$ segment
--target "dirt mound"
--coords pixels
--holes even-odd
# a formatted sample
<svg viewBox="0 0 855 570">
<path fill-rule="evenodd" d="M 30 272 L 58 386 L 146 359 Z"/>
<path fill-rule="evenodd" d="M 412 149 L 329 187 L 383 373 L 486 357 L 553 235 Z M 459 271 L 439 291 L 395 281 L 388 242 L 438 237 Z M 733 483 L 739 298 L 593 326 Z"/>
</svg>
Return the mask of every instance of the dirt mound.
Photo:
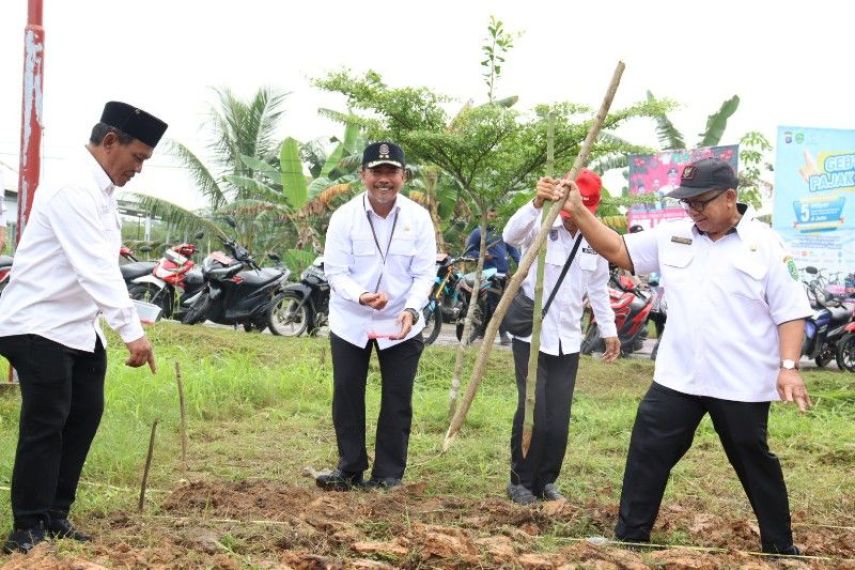
<svg viewBox="0 0 855 570">
<path fill-rule="evenodd" d="M 202 567 L 221 569 L 258 568 L 331 569 L 441 568 L 612 569 L 816 568 L 855 567 L 845 560 L 855 558 L 852 531 L 840 528 L 797 526 L 797 542 L 811 553 L 833 559 L 781 560 L 747 554 L 756 549 L 760 541 L 753 521 L 731 520 L 699 512 L 691 505 L 670 505 L 663 509 L 657 528 L 687 537 L 691 545 L 726 550 L 709 551 L 697 548 L 641 549 L 630 550 L 615 546 L 604 540 L 572 536 L 565 530 L 583 524 L 593 532 L 609 536 L 616 514 L 614 507 L 593 504 L 543 503 L 534 508 L 520 507 L 498 499 L 479 500 L 428 495 L 424 485 L 409 485 L 387 492 L 324 493 L 311 487 L 289 485 L 267 481 L 245 481 L 233 483 L 190 483 L 175 490 L 163 503 L 159 514 L 143 516 L 119 514 L 103 520 L 97 541 L 76 550 L 73 556 L 64 556 L 55 543 L 46 544 L 28 557 L 16 555 L 7 559 L 2 569 L 45 568 L 52 570 L 96 570 L 103 567 L 192 569 Z"/>
</svg>

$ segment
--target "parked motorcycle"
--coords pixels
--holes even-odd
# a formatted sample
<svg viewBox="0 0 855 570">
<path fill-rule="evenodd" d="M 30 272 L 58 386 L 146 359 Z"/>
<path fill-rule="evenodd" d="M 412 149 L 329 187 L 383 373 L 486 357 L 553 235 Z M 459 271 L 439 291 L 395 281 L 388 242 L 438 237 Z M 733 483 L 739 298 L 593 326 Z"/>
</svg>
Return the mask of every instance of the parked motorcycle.
<svg viewBox="0 0 855 570">
<path fill-rule="evenodd" d="M 314 335 L 319 329 L 327 324 L 329 311 L 330 287 L 325 275 L 323 257 L 319 256 L 302 272 L 300 282 L 286 285 L 273 300 L 268 322 L 271 332 L 275 335 L 295 337 L 303 334 Z"/>
<path fill-rule="evenodd" d="M 245 248 L 231 239 L 220 238 L 230 255 L 216 250 L 205 258 L 202 265 L 203 286 L 199 292 L 187 299 L 188 307 L 182 318 L 183 324 L 194 324 L 208 320 L 218 324 L 241 325 L 248 331 L 265 329 L 271 318 L 270 314 L 275 305 L 274 301 L 290 271 L 282 265 L 278 257 L 269 255 L 278 265 L 274 268 L 261 268 Z"/>
<path fill-rule="evenodd" d="M 142 278 L 151 273 L 157 263 L 153 261 L 139 261 L 131 249 L 124 245 L 120 247 L 119 255 L 125 261 L 120 263 L 120 271 L 125 282 L 129 289 L 135 280 Z"/>
<path fill-rule="evenodd" d="M 855 310 L 855 301 L 849 300 L 841 303 L 838 299 L 826 297 L 821 290 L 814 288 L 812 292 L 816 300 L 817 306 L 814 312 L 805 322 L 805 334 L 801 354 L 814 360 L 818 367 L 823 367 L 837 357 L 838 351 L 838 343 L 846 332 L 846 327 L 852 320 L 853 310 Z"/>
<path fill-rule="evenodd" d="M 9 281 L 10 273 L 13 262 L 13 256 L 0 255 L 0 296 L 2 293 Z"/>
<path fill-rule="evenodd" d="M 855 316 L 854 319 L 844 326 L 843 336 L 837 341 L 836 354 L 836 361 L 839 369 L 851 372 L 855 372 Z"/>
<path fill-rule="evenodd" d="M 487 298 L 488 293 L 494 293 L 497 297 L 501 297 L 507 280 L 507 275 L 499 272 L 494 268 L 482 269 L 482 280 L 477 301 L 473 306 L 471 298 L 477 272 L 466 273 L 458 282 L 456 286 L 457 299 L 452 309 L 452 318 L 456 325 L 456 335 L 459 342 L 462 338 L 465 320 L 469 310 L 473 310 L 471 328 L 468 341 L 472 342 L 483 335 L 487 325 L 492 317 L 492 310 Z"/>
<path fill-rule="evenodd" d="M 201 271 L 192 259 L 198 248 L 194 243 L 183 243 L 167 249 L 162 257 L 157 261 L 149 274 L 134 279 L 127 285 L 131 298 L 145 301 L 161 306 L 163 317 L 181 319 L 189 307 L 189 300 L 205 285 Z M 204 232 L 199 232 L 194 236 L 197 241 L 204 237 Z"/>
<path fill-rule="evenodd" d="M 458 299 L 459 291 L 458 284 L 463 277 L 463 273 L 456 267 L 458 263 L 474 262 L 478 260 L 467 257 L 460 257 L 456 258 L 444 253 L 436 256 L 437 271 L 434 284 L 427 304 L 423 310 L 423 315 L 425 326 L 422 332 L 425 344 L 429 345 L 433 343 L 439 335 L 443 323 L 456 322 L 455 306 L 459 310 Z"/>
<path fill-rule="evenodd" d="M 615 315 L 615 322 L 621 347 L 620 354 L 625 356 L 641 349 L 648 335 L 647 326 L 653 306 L 654 297 L 649 291 L 644 292 L 629 279 L 623 279 L 613 274 L 608 290 L 610 298 L 610 303 Z M 602 352 L 606 349 L 595 318 L 592 312 L 580 349 L 581 354 L 590 354 L 594 352 Z"/>
</svg>

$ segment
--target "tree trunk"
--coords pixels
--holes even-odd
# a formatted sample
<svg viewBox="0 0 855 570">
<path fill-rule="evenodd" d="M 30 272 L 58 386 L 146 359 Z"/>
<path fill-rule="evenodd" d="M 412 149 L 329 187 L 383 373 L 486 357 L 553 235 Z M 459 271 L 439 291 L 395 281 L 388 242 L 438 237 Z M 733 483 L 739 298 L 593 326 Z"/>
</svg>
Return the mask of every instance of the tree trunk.
<svg viewBox="0 0 855 570">
<path fill-rule="evenodd" d="M 545 242 L 548 232 L 563 206 L 563 201 L 556 201 L 545 216 L 539 232 L 530 248 L 521 260 L 518 270 L 510 281 L 488 327 L 485 331 L 483 344 L 479 353 L 464 397 L 451 422 L 443 444 L 443 450 L 447 450 L 463 424 L 465 417 L 478 389 L 488 357 L 500 323 L 506 312 L 513 297 L 517 292 L 535 257 Z M 571 178 L 575 178 L 576 173 L 588 160 L 591 149 L 611 105 L 625 67 L 624 62 L 618 62 L 609 87 L 599 110 L 580 149 L 569 174 Z"/>
<path fill-rule="evenodd" d="M 480 291 L 483 274 L 483 267 L 486 253 L 487 213 L 486 206 L 481 204 L 481 239 L 474 283 L 471 293 L 460 341 L 457 348 L 454 368 L 449 396 L 449 418 L 454 418 L 457 408 L 457 403 L 462 374 L 465 355 L 469 346 L 469 338 L 472 325 L 472 319 Z"/>
</svg>

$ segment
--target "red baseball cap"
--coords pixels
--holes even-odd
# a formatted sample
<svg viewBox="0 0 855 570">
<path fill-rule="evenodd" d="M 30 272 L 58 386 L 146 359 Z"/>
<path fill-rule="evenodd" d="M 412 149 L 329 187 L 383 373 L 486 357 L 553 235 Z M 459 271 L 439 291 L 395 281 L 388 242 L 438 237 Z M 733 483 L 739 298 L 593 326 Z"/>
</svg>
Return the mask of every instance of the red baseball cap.
<svg viewBox="0 0 855 570">
<path fill-rule="evenodd" d="M 580 192 L 584 206 L 592 213 L 595 213 L 601 200 L 601 196 L 602 182 L 600 177 L 596 172 L 583 168 L 578 173 L 576 179 L 576 184 Z M 562 218 L 571 219 L 570 213 L 561 209 L 560 214 Z"/>
</svg>

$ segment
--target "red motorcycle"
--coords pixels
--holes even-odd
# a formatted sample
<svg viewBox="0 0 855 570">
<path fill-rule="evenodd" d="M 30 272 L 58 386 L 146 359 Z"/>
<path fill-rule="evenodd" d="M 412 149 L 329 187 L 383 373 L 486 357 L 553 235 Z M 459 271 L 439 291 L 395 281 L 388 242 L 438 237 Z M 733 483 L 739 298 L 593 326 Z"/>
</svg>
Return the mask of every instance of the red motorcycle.
<svg viewBox="0 0 855 570">
<path fill-rule="evenodd" d="M 615 314 L 615 322 L 619 339 L 621 344 L 621 356 L 625 356 L 641 349 L 648 336 L 647 324 L 654 305 L 654 296 L 649 292 L 642 291 L 630 278 L 622 275 L 617 276 L 613 273 L 610 282 L 609 293 L 611 307 Z M 603 352 L 605 348 L 594 314 L 592 312 L 580 350 L 581 354 L 590 354 L 594 352 Z"/>
<path fill-rule="evenodd" d="M 179 318 L 187 308 L 183 302 L 201 289 L 204 283 L 201 272 L 191 258 L 197 251 L 197 246 L 192 243 L 183 243 L 167 249 L 147 275 L 143 275 L 131 281 L 128 285 L 129 295 L 134 299 L 146 301 L 161 306 L 164 318 Z M 200 232 L 194 238 L 200 239 L 205 236 Z"/>
<path fill-rule="evenodd" d="M 13 261 L 13 256 L 0 255 L 0 295 L 2 293 L 9 281 L 10 273 Z"/>
</svg>

